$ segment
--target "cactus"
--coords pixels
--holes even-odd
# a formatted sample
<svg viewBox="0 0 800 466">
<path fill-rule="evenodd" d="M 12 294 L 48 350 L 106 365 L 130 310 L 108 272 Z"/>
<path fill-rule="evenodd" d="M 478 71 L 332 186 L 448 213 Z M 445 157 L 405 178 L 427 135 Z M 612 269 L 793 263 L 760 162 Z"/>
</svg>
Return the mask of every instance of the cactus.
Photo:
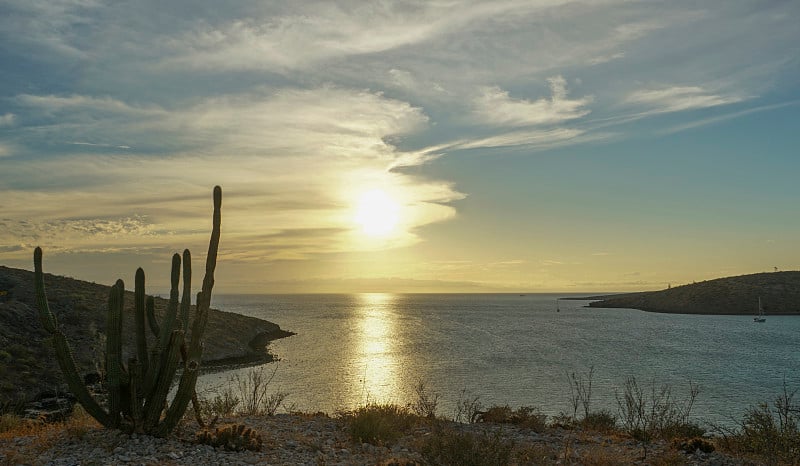
<svg viewBox="0 0 800 466">
<path fill-rule="evenodd" d="M 181 255 L 173 255 L 170 299 L 166 314 L 160 323 L 155 320 L 154 299 L 145 295 L 145 273 L 140 267 L 136 272 L 134 299 L 135 314 L 136 350 L 125 366 L 122 360 L 122 314 L 124 307 L 124 283 L 120 279 L 111 287 L 108 304 L 105 384 L 108 390 L 108 402 L 105 408 L 94 399 L 78 373 L 72 352 L 55 316 L 50 310 L 45 291 L 42 267 L 42 250 L 38 246 L 34 252 L 36 298 L 39 316 L 44 328 L 51 334 L 56 357 L 70 390 L 89 414 L 106 427 L 165 437 L 172 431 L 183 415 L 189 403 L 195 396 L 195 387 L 203 349 L 202 340 L 208 318 L 220 233 L 221 188 L 217 185 L 213 192 L 214 208 L 211 234 L 202 289 L 197 295 L 195 315 L 189 339 L 188 335 L 191 294 L 191 268 L 189 250 L 183 252 L 183 284 L 182 303 L 178 301 L 181 270 Z M 177 390 L 171 403 L 166 403 L 178 366 L 183 369 Z M 150 329 L 156 345 L 148 351 L 146 327 Z"/>
<path fill-rule="evenodd" d="M 263 443 L 261 436 L 258 432 L 242 424 L 228 424 L 219 427 L 213 431 L 209 429 L 203 429 L 196 434 L 196 439 L 199 443 L 217 447 L 221 447 L 229 451 L 235 451 L 240 452 L 245 450 L 260 451 Z"/>
</svg>

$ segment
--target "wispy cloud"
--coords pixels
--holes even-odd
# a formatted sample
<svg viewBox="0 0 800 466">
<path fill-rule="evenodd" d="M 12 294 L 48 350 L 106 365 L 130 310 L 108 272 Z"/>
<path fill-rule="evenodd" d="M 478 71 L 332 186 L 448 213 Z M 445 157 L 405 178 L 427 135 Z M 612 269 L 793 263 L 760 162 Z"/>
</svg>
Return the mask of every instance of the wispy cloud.
<svg viewBox="0 0 800 466">
<path fill-rule="evenodd" d="M 482 122 L 497 126 L 511 126 L 515 127 L 526 126 L 551 125 L 578 118 L 587 115 L 590 111 L 584 107 L 592 101 L 591 96 L 578 99 L 568 99 L 566 81 L 562 76 L 556 76 L 548 79 L 552 96 L 548 99 L 543 98 L 535 101 L 511 98 L 508 92 L 496 87 L 490 87 L 482 89 L 482 94 L 475 99 L 475 116 Z"/>
<path fill-rule="evenodd" d="M 96 147 L 109 148 L 126 149 L 131 149 L 131 146 L 120 145 L 116 145 L 104 143 L 93 143 L 85 142 L 71 141 L 66 144 L 84 146 Z"/>
<path fill-rule="evenodd" d="M 571 128 L 558 128 L 547 130 L 532 130 L 511 132 L 479 139 L 460 142 L 453 145 L 452 149 L 469 149 L 498 147 L 521 146 L 551 147 L 557 144 L 574 139 L 584 134 L 583 130 Z"/>
<path fill-rule="evenodd" d="M 16 116 L 12 113 L 7 113 L 3 115 L 0 115 L 0 127 L 4 127 L 11 126 L 14 124 Z"/>
<path fill-rule="evenodd" d="M 638 105 L 648 108 L 653 112 L 658 113 L 673 112 L 706 108 L 736 103 L 745 99 L 741 96 L 716 94 L 699 86 L 668 86 L 639 90 L 631 93 L 625 98 L 626 103 Z"/>
<path fill-rule="evenodd" d="M 721 122 L 737 118 L 751 114 L 769 111 L 792 106 L 800 105 L 800 100 L 794 100 L 792 101 L 756 107 L 707 118 L 702 119 L 683 124 L 677 125 L 667 128 L 660 133 L 662 134 L 671 134 Z"/>
</svg>

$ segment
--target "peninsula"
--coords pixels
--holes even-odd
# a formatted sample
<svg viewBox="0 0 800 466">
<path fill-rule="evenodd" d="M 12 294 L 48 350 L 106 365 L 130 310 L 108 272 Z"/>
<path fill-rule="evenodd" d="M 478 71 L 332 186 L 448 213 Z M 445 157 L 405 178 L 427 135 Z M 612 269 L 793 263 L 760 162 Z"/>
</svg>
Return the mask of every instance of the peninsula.
<svg viewBox="0 0 800 466">
<path fill-rule="evenodd" d="M 43 391 L 58 391 L 63 384 L 62 375 L 47 339 L 48 335 L 40 323 L 35 301 L 33 271 L 0 266 L 0 404 L 27 400 Z M 45 274 L 45 283 L 51 308 L 71 344 L 79 371 L 84 374 L 101 372 L 105 345 L 105 332 L 109 286 L 49 274 Z M 204 367 L 239 364 L 252 364 L 271 361 L 272 357 L 267 348 L 270 341 L 292 335 L 275 324 L 261 319 L 211 309 L 205 334 Z M 134 350 L 133 292 L 126 292 L 123 320 L 123 360 L 127 360 L 130 351 Z M 162 318 L 168 303 L 168 299 L 155 298 L 156 315 Z"/>
<path fill-rule="evenodd" d="M 753 315 L 757 313 L 759 298 L 766 315 L 800 315 L 800 271 L 781 272 L 760 273 L 715 279 L 654 291 L 590 297 L 581 299 L 597 299 L 588 305 L 597 308 L 629 308 L 652 312 L 691 314 L 734 315 Z"/>
</svg>

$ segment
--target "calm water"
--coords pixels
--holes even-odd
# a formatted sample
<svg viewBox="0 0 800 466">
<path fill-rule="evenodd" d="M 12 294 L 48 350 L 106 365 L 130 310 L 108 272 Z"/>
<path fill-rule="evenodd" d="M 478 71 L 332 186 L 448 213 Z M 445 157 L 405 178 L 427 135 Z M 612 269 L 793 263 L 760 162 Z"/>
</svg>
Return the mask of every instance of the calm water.
<svg viewBox="0 0 800 466">
<path fill-rule="evenodd" d="M 483 404 L 534 405 L 551 415 L 570 410 L 567 372 L 584 372 L 594 365 L 593 407 L 618 411 L 614 395 L 628 376 L 636 376 L 640 383 L 669 383 L 681 398 L 688 392 L 689 380 L 699 384 L 701 390 L 694 412 L 698 419 L 725 422 L 751 404 L 773 399 L 782 389 L 784 376 L 792 389 L 799 384 L 800 353 L 798 349 L 800 318 L 769 316 L 765 324 L 753 324 L 751 316 L 699 316 L 656 314 L 624 309 L 587 309 L 584 301 L 560 301 L 560 312 L 555 312 L 557 295 L 537 294 L 435 295 L 425 294 L 360 294 L 352 295 L 304 295 L 216 296 L 213 305 L 224 310 L 271 320 L 298 335 L 271 343 L 271 351 L 281 359 L 270 388 L 290 393 L 287 402 L 302 410 L 332 412 L 373 401 L 410 402 L 415 398 L 414 385 L 423 379 L 431 390 L 441 394 L 439 414 L 451 415 L 461 392 L 480 397 Z M 230 372 L 205 375 L 199 384 L 207 389 L 226 382 Z"/>
</svg>

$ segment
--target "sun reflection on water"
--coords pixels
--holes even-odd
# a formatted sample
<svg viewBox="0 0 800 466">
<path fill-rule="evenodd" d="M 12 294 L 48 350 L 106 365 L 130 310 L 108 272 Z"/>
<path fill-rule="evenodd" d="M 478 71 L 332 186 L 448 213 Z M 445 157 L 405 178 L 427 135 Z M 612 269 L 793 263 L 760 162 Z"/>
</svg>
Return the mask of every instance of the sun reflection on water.
<svg viewBox="0 0 800 466">
<path fill-rule="evenodd" d="M 367 293 L 358 295 L 358 306 L 355 312 L 360 318 L 360 351 L 358 355 L 359 362 L 363 370 L 360 380 L 361 386 L 358 394 L 359 399 L 353 401 L 352 405 L 364 404 L 368 402 L 389 402 L 394 397 L 398 382 L 397 377 L 397 363 L 394 350 L 395 328 L 397 318 L 394 307 L 395 295 L 386 293 Z"/>
</svg>

